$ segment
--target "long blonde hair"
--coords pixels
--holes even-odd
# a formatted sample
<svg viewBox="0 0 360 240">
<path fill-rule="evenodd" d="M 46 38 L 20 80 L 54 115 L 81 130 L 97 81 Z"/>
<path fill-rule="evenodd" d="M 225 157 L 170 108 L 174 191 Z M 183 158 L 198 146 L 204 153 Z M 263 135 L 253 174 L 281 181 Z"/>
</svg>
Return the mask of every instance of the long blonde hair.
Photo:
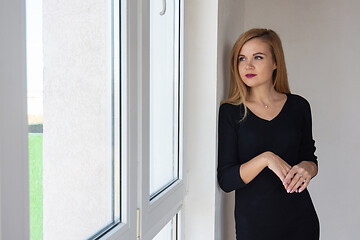
<svg viewBox="0 0 360 240">
<path fill-rule="evenodd" d="M 246 117 L 247 113 L 246 102 L 246 98 L 250 91 L 250 89 L 242 80 L 240 76 L 238 65 L 238 57 L 242 48 L 244 44 L 250 40 L 255 38 L 259 38 L 263 41 L 269 45 L 272 55 L 277 67 L 273 73 L 273 85 L 276 91 L 284 93 L 290 93 L 288 81 L 284 54 L 282 46 L 281 41 L 277 33 L 270 29 L 254 28 L 242 33 L 235 43 L 232 49 L 230 63 L 231 61 L 231 73 L 229 95 L 227 99 L 220 104 L 229 103 L 234 105 L 238 105 L 243 104 L 245 111 L 242 120 Z"/>
</svg>

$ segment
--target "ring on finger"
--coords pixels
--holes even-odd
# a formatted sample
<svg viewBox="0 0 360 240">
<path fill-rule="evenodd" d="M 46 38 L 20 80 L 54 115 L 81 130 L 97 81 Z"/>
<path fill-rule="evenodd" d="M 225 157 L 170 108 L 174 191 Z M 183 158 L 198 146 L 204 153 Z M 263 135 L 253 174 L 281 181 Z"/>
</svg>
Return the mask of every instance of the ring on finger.
<svg viewBox="0 0 360 240">
<path fill-rule="evenodd" d="M 300 174 L 299 174 L 300 178 L 304 175 Z"/>
</svg>

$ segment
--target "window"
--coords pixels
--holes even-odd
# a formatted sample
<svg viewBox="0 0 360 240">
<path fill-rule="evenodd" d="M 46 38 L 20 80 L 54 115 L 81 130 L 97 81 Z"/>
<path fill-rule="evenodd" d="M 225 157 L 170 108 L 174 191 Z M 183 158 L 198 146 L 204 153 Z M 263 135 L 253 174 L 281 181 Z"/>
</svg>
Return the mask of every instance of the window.
<svg viewBox="0 0 360 240">
<path fill-rule="evenodd" d="M 119 41 L 119 2 L 107 1 L 100 2 L 96 1 L 76 2 L 68 0 L 60 2 L 51 1 L 27 1 L 27 43 L 29 147 L 30 191 L 30 229 L 31 239 L 81 239 L 96 238 L 108 229 L 120 222 L 120 106 Z"/>
<path fill-rule="evenodd" d="M 141 101 L 141 161 L 141 213 L 141 236 L 145 239 L 152 239 L 181 209 L 185 191 L 183 180 L 183 166 L 181 152 L 182 110 L 182 76 L 181 72 L 182 66 L 182 1 L 176 0 L 171 1 L 154 0 L 142 2 L 141 43 Z M 181 221 L 173 225 L 174 229 L 179 228 Z"/>
<path fill-rule="evenodd" d="M 33 127 L 23 124 L 26 118 L 25 63 L 25 27 L 11 16 L 22 16 L 25 23 L 25 13 L 13 1 L 5 1 L 11 14 L 6 15 L 15 31 L 0 40 L 3 46 L 10 46 L 12 56 L 7 63 L 10 69 L 19 69 L 19 71 L 1 71 L 1 96 L 9 99 L 16 108 L 4 111 L 9 130 L 1 138 L 1 142 L 7 143 L 6 147 L 1 146 L 1 212 L 8 221 L 1 221 L 2 236 L 8 239 L 27 239 L 28 181 L 28 161 L 23 161 L 27 155 L 27 129 L 36 134 L 37 140 L 29 142 L 31 150 L 37 143 L 37 150 L 30 157 L 40 155 L 40 176 L 41 184 L 35 184 L 42 193 L 42 215 L 43 233 L 39 233 L 45 239 L 135 239 L 138 235 L 142 239 L 161 239 L 162 233 L 174 240 L 181 235 L 181 212 L 185 191 L 182 157 L 182 14 L 183 1 L 109 1 L 102 2 L 60 1 L 50 0 L 43 2 L 38 17 L 42 14 L 42 52 L 36 54 L 43 58 L 40 95 L 30 95 L 40 100 L 40 118 L 33 118 Z M 168 48 L 157 56 L 150 48 L 158 48 L 155 43 L 161 39 Z M 158 22 L 152 14 L 163 10 L 165 22 Z M 159 167 L 167 165 L 164 175 L 157 174 Z M 165 73 L 157 79 L 158 69 L 166 69 Z M 2 187 L 9 185 L 15 187 L 10 191 Z M 28 90 L 32 90 L 31 81 L 29 76 Z M 166 85 L 167 95 L 160 89 Z M 5 136 L 12 136 L 11 141 L 6 141 Z M 164 154 L 160 151 L 162 147 L 167 149 Z M 24 219 L 23 226 L 17 219 Z M 33 111 L 30 99 L 29 111 Z M 7 174 L 2 166 L 10 170 Z M 18 231 L 9 225 L 19 227 Z M 13 206 L 9 210 L 3 206 Z M 165 132 L 159 137 L 159 131 Z M 164 108 L 158 109 L 160 103 Z"/>
<path fill-rule="evenodd" d="M 150 147 L 150 198 L 154 197 L 172 183 L 178 179 L 178 136 L 179 128 L 178 124 L 179 102 L 179 20 L 179 1 L 168 1 L 163 7 L 163 1 L 158 0 L 150 1 L 150 7 L 149 11 L 150 19 L 150 36 L 149 47 L 144 49 L 144 56 L 149 55 L 149 62 L 150 66 L 149 73 L 149 86 L 144 83 L 144 99 L 150 108 L 149 119 L 145 119 L 145 123 L 149 122 L 150 135 L 149 139 Z M 149 48 L 149 52 L 145 50 Z M 162 10 L 161 14 L 159 10 Z"/>
</svg>

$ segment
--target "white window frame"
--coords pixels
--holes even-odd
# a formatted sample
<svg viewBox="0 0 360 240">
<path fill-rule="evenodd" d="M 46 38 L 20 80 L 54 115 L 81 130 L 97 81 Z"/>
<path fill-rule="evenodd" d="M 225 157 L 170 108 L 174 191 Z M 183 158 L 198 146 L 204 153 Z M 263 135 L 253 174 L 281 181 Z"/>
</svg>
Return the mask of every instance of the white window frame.
<svg viewBox="0 0 360 240">
<path fill-rule="evenodd" d="M 137 203 L 138 193 L 137 189 L 138 183 L 137 167 L 138 152 L 137 139 L 138 125 L 136 120 L 138 117 L 137 107 L 138 71 L 138 10 L 138 0 L 113 0 L 121 3 L 120 22 L 120 46 L 121 50 L 120 61 L 121 67 L 120 71 L 121 97 L 121 184 L 121 216 L 120 223 L 99 239 L 115 240 L 116 239 L 135 239 L 137 235 Z"/>
<path fill-rule="evenodd" d="M 143 155 L 143 149 L 149 143 L 144 140 L 144 132 L 149 129 L 144 129 L 142 123 L 144 120 L 143 114 L 149 109 L 142 108 L 143 95 L 145 90 L 141 81 L 144 81 L 145 76 L 149 76 L 149 62 L 145 60 L 149 58 L 149 53 L 144 46 L 149 46 L 149 10 L 150 6 L 149 1 L 133 0 L 127 0 L 122 3 L 122 26 L 126 26 L 125 32 L 122 29 L 122 72 L 121 76 L 122 86 L 126 90 L 122 92 L 122 108 L 126 110 L 122 112 L 122 191 L 123 195 L 121 223 L 101 239 L 134 239 L 135 235 L 139 239 L 150 240 L 177 214 L 179 214 L 177 223 L 178 233 L 178 239 L 183 239 L 182 231 L 183 227 L 181 224 L 183 216 L 180 212 L 182 208 L 185 195 L 184 170 L 182 151 L 183 105 L 182 99 L 183 93 L 183 51 L 180 51 L 179 82 L 180 80 L 179 93 L 180 97 L 179 122 L 179 179 L 150 202 L 149 176 L 150 162 L 150 158 Z M 184 23 L 183 6 L 184 2 L 180 0 L 180 49 L 183 49 L 183 29 Z M 140 216 L 137 216 L 137 209 L 139 210 Z"/>
<path fill-rule="evenodd" d="M 1 114 L 0 121 L 0 196 L 0 219 L 0 239 L 29 239 L 29 185 L 28 163 L 27 116 L 26 93 L 26 50 L 25 46 L 26 42 L 25 31 L 25 1 L 21 0 L 2 0 L 0 3 L 0 30 L 1 34 L 0 43 L 0 110 Z"/>
<path fill-rule="evenodd" d="M 139 113 L 141 120 L 138 143 L 141 148 L 140 150 L 142 155 L 139 160 L 141 164 L 139 171 L 139 177 L 141 184 L 139 194 L 139 199 L 141 226 L 141 239 L 148 240 L 152 239 L 175 215 L 181 211 L 185 195 L 185 184 L 184 168 L 182 151 L 183 145 L 183 138 L 182 134 L 183 124 L 183 70 L 184 16 L 184 0 L 179 0 L 179 13 L 180 22 L 179 34 L 180 40 L 179 45 L 180 49 L 179 56 L 179 106 L 179 137 L 178 148 L 179 174 L 178 179 L 173 184 L 150 201 L 150 189 L 149 185 L 150 173 L 150 160 L 148 147 L 149 145 L 148 139 L 149 129 L 144 128 L 148 119 L 143 115 L 148 115 L 149 109 L 140 107 L 146 106 L 149 94 L 148 84 L 141 83 L 149 83 L 150 60 L 150 53 L 149 49 L 150 43 L 150 1 L 141 1 L 140 14 L 141 18 L 140 23 L 141 40 L 140 49 L 141 62 L 139 70 L 140 81 L 139 86 L 139 102 L 140 103 Z M 179 235 L 177 239 L 181 239 L 181 230 L 182 214 L 180 214 L 177 226 Z"/>
</svg>

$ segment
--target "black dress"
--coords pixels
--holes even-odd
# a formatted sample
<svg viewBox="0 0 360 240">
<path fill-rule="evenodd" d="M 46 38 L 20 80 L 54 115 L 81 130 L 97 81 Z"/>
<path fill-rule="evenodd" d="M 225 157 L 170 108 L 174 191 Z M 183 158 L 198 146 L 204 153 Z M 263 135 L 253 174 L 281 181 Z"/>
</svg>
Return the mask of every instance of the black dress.
<svg viewBox="0 0 360 240">
<path fill-rule="evenodd" d="M 238 240 L 278 240 L 287 239 L 312 240 L 319 239 L 319 221 L 307 188 L 302 193 L 287 193 L 280 179 L 268 168 L 263 169 L 250 183 L 245 184 L 241 178 L 239 172 L 240 165 L 250 160 L 256 156 L 266 151 L 271 151 L 279 156 L 292 166 L 304 161 L 311 161 L 317 164 L 317 158 L 314 154 L 315 148 L 312 132 L 312 125 L 310 105 L 303 97 L 293 94 L 287 94 L 287 99 L 280 113 L 273 119 L 269 121 L 258 117 L 248 109 L 248 114 L 244 121 L 240 122 L 244 112 L 244 105 L 222 104 L 219 111 L 218 174 L 218 181 L 221 188 L 226 192 L 235 191 L 235 211 L 236 235 Z"/>
</svg>

